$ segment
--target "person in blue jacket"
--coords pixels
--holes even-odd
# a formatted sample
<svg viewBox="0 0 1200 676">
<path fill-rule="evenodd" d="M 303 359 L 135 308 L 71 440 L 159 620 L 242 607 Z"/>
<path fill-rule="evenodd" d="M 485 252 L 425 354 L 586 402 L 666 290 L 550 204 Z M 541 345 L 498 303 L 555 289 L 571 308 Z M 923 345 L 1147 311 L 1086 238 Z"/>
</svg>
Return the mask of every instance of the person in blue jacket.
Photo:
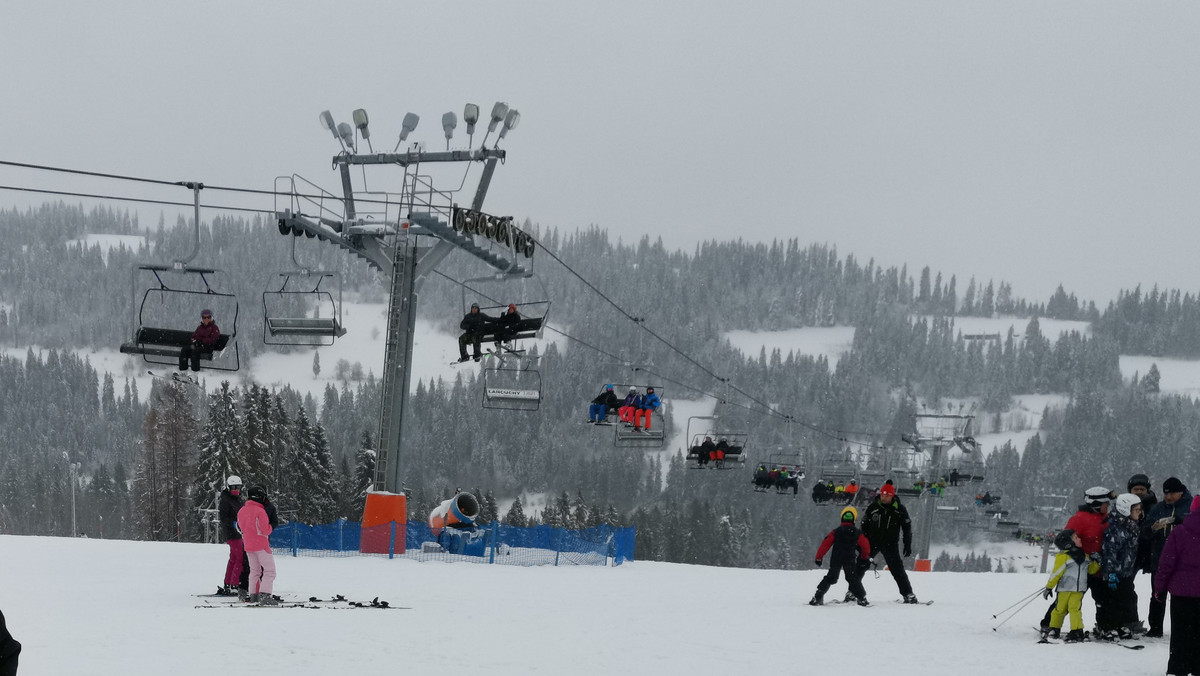
<svg viewBox="0 0 1200 676">
<path fill-rule="evenodd" d="M 643 429 L 647 431 L 651 429 L 651 418 L 654 411 L 660 408 L 662 402 L 653 387 L 646 387 L 646 394 L 642 397 L 641 406 L 635 411 L 634 424 L 634 429 L 637 430 Z"/>
</svg>

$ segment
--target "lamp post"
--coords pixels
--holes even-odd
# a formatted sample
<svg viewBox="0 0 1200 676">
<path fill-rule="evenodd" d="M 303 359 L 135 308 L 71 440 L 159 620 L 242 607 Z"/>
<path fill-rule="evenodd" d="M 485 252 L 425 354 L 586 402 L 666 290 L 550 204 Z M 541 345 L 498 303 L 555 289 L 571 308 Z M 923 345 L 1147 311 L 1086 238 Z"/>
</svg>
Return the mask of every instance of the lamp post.
<svg viewBox="0 0 1200 676">
<path fill-rule="evenodd" d="M 71 537 L 77 537 L 78 534 L 76 522 L 76 494 L 77 473 L 80 467 L 80 463 L 70 463 L 68 454 L 65 450 L 62 457 L 68 462 L 69 476 L 71 484 L 72 514 L 72 524 Z"/>
</svg>

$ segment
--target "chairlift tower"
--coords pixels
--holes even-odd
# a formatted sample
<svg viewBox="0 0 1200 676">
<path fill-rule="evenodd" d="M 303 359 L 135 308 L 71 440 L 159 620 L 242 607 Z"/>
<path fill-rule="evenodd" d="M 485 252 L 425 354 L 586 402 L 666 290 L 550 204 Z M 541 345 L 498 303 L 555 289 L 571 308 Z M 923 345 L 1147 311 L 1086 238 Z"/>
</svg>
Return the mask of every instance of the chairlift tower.
<svg viewBox="0 0 1200 676">
<path fill-rule="evenodd" d="M 902 440 L 912 445 L 917 453 L 928 453 L 926 466 L 935 471 L 940 471 L 945 460 L 945 450 L 951 446 L 957 446 L 966 454 L 974 453 L 978 446 L 974 438 L 968 435 L 974 416 L 970 414 L 950 414 L 921 413 L 913 415 L 916 434 L 901 434 Z M 922 522 L 917 544 L 918 558 L 929 559 L 933 520 L 936 513 L 934 496 L 931 491 L 926 491 L 923 497 Z"/>
<path fill-rule="evenodd" d="M 281 234 L 320 238 L 360 257 L 390 277 L 384 366 L 374 490 L 399 493 L 404 485 L 401 465 L 402 431 L 409 397 L 417 298 L 423 280 L 451 252 L 459 249 L 483 261 L 503 277 L 529 276 L 535 240 L 514 226 L 511 217 L 494 217 L 481 211 L 496 165 L 504 161 L 507 153 L 497 145 L 520 121 L 520 113 L 501 102 L 494 105 L 481 145 L 472 143 L 480 108 L 468 103 L 462 116 L 471 140 L 466 150 L 449 148 L 458 117 L 450 111 L 441 117 L 447 145 L 446 151 L 428 151 L 423 143 L 411 143 L 401 150 L 420 118 L 411 112 L 405 116 L 398 142 L 392 152 L 373 152 L 367 114 L 362 108 L 353 112 L 354 128 L 345 122 L 336 123 L 328 110 L 319 117 L 343 149 L 331 160 L 341 179 L 342 196 L 327 192 L 298 175 L 276 178 L 276 219 Z M 367 172 L 381 167 L 400 168 L 404 175 L 398 190 L 368 189 Z M 460 206 L 457 200 L 475 164 L 483 165 L 468 207 Z M 432 172 L 440 170 L 449 177 L 435 182 Z M 500 131 L 491 148 L 487 138 L 499 127 Z M 354 179 L 361 175 L 361 189 L 356 189 Z M 369 152 L 358 152 L 364 143 Z"/>
</svg>

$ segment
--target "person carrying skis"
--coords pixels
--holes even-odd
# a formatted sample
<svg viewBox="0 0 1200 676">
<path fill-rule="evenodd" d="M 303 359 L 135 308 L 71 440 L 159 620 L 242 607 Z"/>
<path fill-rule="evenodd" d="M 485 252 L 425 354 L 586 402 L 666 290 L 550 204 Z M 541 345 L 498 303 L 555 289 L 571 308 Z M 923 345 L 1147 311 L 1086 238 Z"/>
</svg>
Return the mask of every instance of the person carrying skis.
<svg viewBox="0 0 1200 676">
<path fill-rule="evenodd" d="M 201 323 L 192 334 L 189 344 L 182 347 L 179 355 L 178 370 L 183 371 L 187 370 L 189 361 L 192 371 L 200 371 L 200 366 L 199 362 L 201 353 L 211 352 L 220 335 L 220 331 L 213 318 L 213 312 L 209 309 L 202 309 L 201 314 Z"/>
<path fill-rule="evenodd" d="M 460 329 L 464 331 L 458 339 L 460 354 L 459 362 L 464 362 L 468 360 L 466 347 L 470 343 L 473 347 L 473 356 L 475 361 L 480 361 L 482 357 L 481 346 L 481 340 L 488 327 L 493 321 L 492 317 L 481 312 L 478 303 L 472 303 L 469 311 L 460 322 Z"/>
<path fill-rule="evenodd" d="M 620 404 L 613 391 L 613 385 L 606 384 L 603 391 L 595 398 L 592 401 L 589 407 L 588 423 L 603 423 L 606 419 L 609 410 L 618 408 Z"/>
<path fill-rule="evenodd" d="M 918 603 L 905 570 L 899 547 L 901 536 L 903 534 L 903 557 L 910 557 L 912 535 L 911 520 L 906 509 L 896 498 L 894 485 L 886 484 L 880 488 L 877 499 L 865 510 L 861 528 L 871 543 L 871 557 L 881 552 L 906 604 Z"/>
<path fill-rule="evenodd" d="M 1104 536 L 1101 553 L 1101 580 L 1109 587 L 1106 602 L 1097 608 L 1097 637 L 1109 640 L 1133 638 L 1130 626 L 1137 623 L 1136 595 L 1133 587 L 1137 566 L 1141 511 L 1141 498 L 1131 493 L 1118 495 L 1115 501 L 1115 511 L 1111 515 Z"/>
<path fill-rule="evenodd" d="M 229 555 L 223 585 L 217 589 L 217 595 L 226 596 L 236 596 L 243 565 L 244 545 L 241 533 L 237 530 L 237 515 L 244 501 L 241 495 L 242 481 L 237 475 L 230 475 L 226 480 L 226 488 L 220 493 L 218 509 L 220 538 L 229 546 Z"/>
<path fill-rule="evenodd" d="M 1200 674 L 1200 642 L 1196 641 L 1200 633 L 1200 516 L 1194 515 L 1200 508 L 1200 496 L 1190 502 L 1190 516 L 1173 529 L 1162 550 L 1153 587 L 1155 598 L 1164 604 L 1168 592 L 1171 597 L 1172 632 L 1167 674 Z"/>
<path fill-rule="evenodd" d="M 1046 586 L 1043 597 L 1048 600 L 1055 589 L 1059 594 L 1052 610 L 1048 627 L 1043 629 L 1042 638 L 1059 638 L 1064 619 L 1069 613 L 1071 625 L 1071 629 L 1065 639 L 1066 642 L 1078 642 L 1084 640 L 1082 609 L 1082 601 L 1087 588 L 1088 575 L 1099 570 L 1099 564 L 1088 559 L 1081 546 L 1081 541 L 1077 533 L 1069 529 L 1064 529 L 1055 538 L 1054 543 L 1060 550 L 1054 561 L 1053 573 Z"/>
<path fill-rule="evenodd" d="M 1143 526 L 1143 534 L 1149 547 L 1145 568 L 1151 575 L 1152 588 L 1158 589 L 1157 577 L 1161 554 L 1168 539 L 1173 530 L 1183 523 L 1190 511 L 1192 496 L 1185 485 L 1177 477 L 1169 477 L 1163 484 L 1163 500 L 1152 507 L 1148 513 Z M 1147 621 L 1148 627 L 1146 637 L 1162 637 L 1168 593 L 1154 594 L 1150 602 Z"/>
<path fill-rule="evenodd" d="M 267 501 L 266 491 L 263 487 L 255 485 L 247 490 L 247 500 L 238 513 L 237 523 L 242 532 L 251 568 L 250 577 L 249 600 L 260 605 L 279 605 L 272 593 L 273 582 L 276 576 L 276 569 L 268 538 L 273 530 L 263 504 Z"/>
<path fill-rule="evenodd" d="M 824 605 L 824 596 L 830 587 L 837 582 L 840 573 L 844 573 L 850 592 L 861 606 L 869 605 L 862 583 L 862 578 L 870 564 L 871 545 L 867 538 L 856 526 L 857 510 L 852 507 L 845 507 L 841 512 L 839 525 L 827 534 L 816 552 L 815 563 L 817 567 L 821 566 L 826 553 L 832 549 L 829 571 L 818 584 L 817 589 L 809 604 L 815 606 Z"/>
</svg>

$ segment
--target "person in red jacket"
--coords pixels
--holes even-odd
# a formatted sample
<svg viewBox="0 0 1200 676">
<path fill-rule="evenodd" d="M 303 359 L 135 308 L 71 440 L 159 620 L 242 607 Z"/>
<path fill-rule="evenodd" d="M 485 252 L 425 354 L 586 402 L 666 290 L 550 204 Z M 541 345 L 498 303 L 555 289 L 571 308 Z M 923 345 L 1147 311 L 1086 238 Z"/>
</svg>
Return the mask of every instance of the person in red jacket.
<svg viewBox="0 0 1200 676">
<path fill-rule="evenodd" d="M 213 318 L 212 310 L 204 309 L 201 313 L 201 323 L 192 334 L 190 343 L 182 348 L 179 355 L 178 370 L 187 370 L 189 360 L 192 371 L 200 371 L 199 361 L 201 352 L 211 352 L 220 335 L 220 331 Z"/>
<path fill-rule="evenodd" d="M 815 560 L 817 567 L 821 566 L 824 555 L 832 549 L 829 571 L 819 583 L 816 592 L 808 604 L 816 606 L 824 604 L 823 597 L 830 587 L 837 582 L 840 572 L 844 572 L 850 591 L 861 606 L 869 605 L 861 580 L 870 564 L 870 541 L 855 525 L 858 516 L 856 508 L 846 507 L 841 511 L 840 524 L 825 537 L 818 549 Z"/>
<path fill-rule="evenodd" d="M 1068 521 L 1065 527 L 1079 535 L 1082 549 L 1089 559 L 1099 562 L 1105 531 L 1108 525 L 1108 518 L 1110 495 L 1109 489 L 1097 485 L 1085 491 L 1084 503 L 1079 506 L 1077 512 Z M 1097 606 L 1102 606 L 1108 597 L 1108 586 L 1097 573 L 1088 576 L 1087 585 Z M 1047 611 L 1041 623 L 1043 631 L 1050 626 L 1050 614 L 1053 609 L 1053 605 Z"/>
</svg>

